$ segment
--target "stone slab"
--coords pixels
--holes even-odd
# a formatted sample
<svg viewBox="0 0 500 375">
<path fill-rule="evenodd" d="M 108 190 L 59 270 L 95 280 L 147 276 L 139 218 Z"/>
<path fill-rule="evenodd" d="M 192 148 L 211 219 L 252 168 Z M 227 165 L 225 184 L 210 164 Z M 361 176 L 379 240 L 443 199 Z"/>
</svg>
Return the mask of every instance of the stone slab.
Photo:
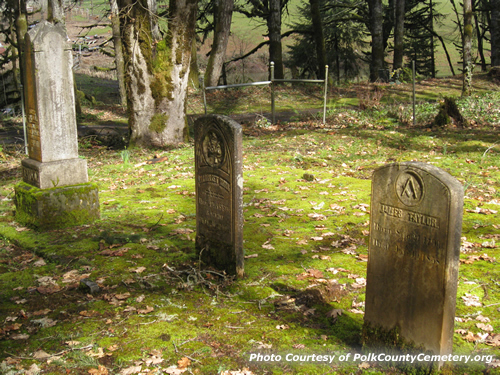
<svg viewBox="0 0 500 375">
<path fill-rule="evenodd" d="M 28 150 L 30 158 L 42 162 L 48 162 L 66 159 L 73 159 L 78 157 L 77 129 L 72 65 L 73 60 L 71 47 L 63 24 L 53 24 L 46 21 L 42 21 L 26 34 L 25 97 L 27 118 Z"/>
<path fill-rule="evenodd" d="M 195 123 L 195 163 L 197 224 L 196 247 L 201 260 L 206 264 L 225 271 L 230 274 L 242 277 L 244 273 L 243 232 L 243 216 L 242 193 L 243 188 L 242 165 L 242 130 L 240 125 L 228 117 L 216 115 L 210 115 L 198 119 Z"/>
<path fill-rule="evenodd" d="M 66 186 L 80 184 L 88 182 L 87 165 L 86 160 L 77 158 L 75 159 L 71 159 L 48 162 L 41 162 L 31 159 L 26 159 L 22 160 L 22 165 L 23 181 L 27 183 L 42 189 Z"/>
<path fill-rule="evenodd" d="M 463 188 L 457 180 L 444 171 L 432 165 L 416 162 L 407 162 L 387 165 L 376 170 L 373 175 L 370 226 L 370 237 L 365 308 L 364 344 L 369 346 L 384 345 L 380 340 L 391 331 L 405 343 L 442 355 L 451 353 L 455 312 L 463 203 Z"/>
<path fill-rule="evenodd" d="M 15 220 L 22 224 L 34 227 L 41 230 L 54 229 L 78 225 L 86 224 L 100 218 L 100 215 L 97 185 L 92 183 L 45 189 L 40 189 L 31 185 L 22 182 L 15 186 L 16 208 Z"/>
</svg>

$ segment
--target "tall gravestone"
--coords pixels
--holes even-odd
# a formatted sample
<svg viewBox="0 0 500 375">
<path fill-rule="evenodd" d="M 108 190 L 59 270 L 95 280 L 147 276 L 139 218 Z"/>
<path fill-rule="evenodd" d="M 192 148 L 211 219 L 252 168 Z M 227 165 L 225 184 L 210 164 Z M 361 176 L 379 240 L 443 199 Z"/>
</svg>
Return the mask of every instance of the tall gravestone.
<svg viewBox="0 0 500 375">
<path fill-rule="evenodd" d="M 64 26 L 59 23 L 55 25 L 46 21 L 42 21 L 26 34 L 25 63 L 25 104 L 27 116 L 27 129 L 29 158 L 22 161 L 23 182 L 16 186 L 16 219 L 25 224 L 30 224 L 40 228 L 54 228 L 85 223 L 99 217 L 99 207 L 97 185 L 88 183 L 87 166 L 86 161 L 78 157 L 78 147 L 73 76 L 72 68 L 73 62 L 72 53 Z"/>
<path fill-rule="evenodd" d="M 369 257 L 367 272 L 365 311 L 364 344 L 368 346 L 384 346 L 384 339 L 393 342 L 399 337 L 401 345 L 431 351 L 437 355 L 451 354 L 456 299 L 463 203 L 463 188 L 457 180 L 444 171 L 434 166 L 418 162 L 406 162 L 387 165 L 376 170 L 373 175 L 371 205 Z"/>
<path fill-rule="evenodd" d="M 196 215 L 197 221 L 196 247 L 201 260 L 206 264 L 240 277 L 244 276 L 243 231 L 243 219 L 242 196 L 243 185 L 242 168 L 242 130 L 239 124 L 227 117 L 216 115 L 210 115 L 198 119 L 194 124 L 195 134 Z"/>
</svg>

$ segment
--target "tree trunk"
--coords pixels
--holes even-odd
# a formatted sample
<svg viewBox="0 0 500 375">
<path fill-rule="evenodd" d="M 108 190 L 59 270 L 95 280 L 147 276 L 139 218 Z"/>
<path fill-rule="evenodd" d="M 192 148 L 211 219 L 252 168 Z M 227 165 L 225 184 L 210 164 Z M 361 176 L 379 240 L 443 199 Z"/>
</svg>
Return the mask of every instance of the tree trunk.
<svg viewBox="0 0 500 375">
<path fill-rule="evenodd" d="M 165 38 L 156 44 L 152 37 L 150 17 L 151 13 L 148 9 L 148 0 L 119 0 L 121 22 L 123 31 L 123 41 L 129 119 L 130 141 L 133 145 L 158 147 L 179 144 L 187 139 L 187 123 L 185 111 L 190 67 L 192 41 L 194 37 L 197 6 L 197 0 L 170 0 L 168 32 Z"/>
<path fill-rule="evenodd" d="M 434 27 L 434 5 L 433 0 L 429 0 L 429 14 L 430 20 L 429 25 L 431 32 L 431 64 L 431 77 L 433 78 L 437 77 L 436 76 L 435 52 L 434 35 L 435 34 Z M 447 55 L 446 47 L 445 51 Z"/>
<path fill-rule="evenodd" d="M 17 10 L 16 25 L 15 29 L 16 33 L 17 46 L 18 54 L 17 52 L 20 70 L 21 85 L 24 85 L 25 79 L 24 59 L 25 47 L 25 36 L 28 31 L 27 13 L 25 1 L 21 1 Z M 16 74 L 14 75 L 14 76 L 17 81 Z"/>
<path fill-rule="evenodd" d="M 405 9 L 405 0 L 396 0 L 395 9 L 395 16 L 394 39 L 394 47 L 393 68 L 394 70 L 399 69 L 403 67 L 404 45 L 404 31 Z"/>
<path fill-rule="evenodd" d="M 192 38 L 191 54 L 190 69 L 189 73 L 189 77 L 188 81 L 190 86 L 196 89 L 200 88 L 200 76 L 198 64 L 197 53 L 197 43 L 196 38 Z"/>
<path fill-rule="evenodd" d="M 310 0 L 310 6 L 311 18 L 314 35 L 315 44 L 316 50 L 316 55 L 318 64 L 317 75 L 319 79 L 325 79 L 325 65 L 327 64 L 325 43 L 323 29 L 319 0 Z"/>
<path fill-rule="evenodd" d="M 168 32 L 164 40 L 166 51 L 159 52 L 155 60 L 161 64 L 168 62 L 168 69 L 157 69 L 153 86 L 153 95 L 157 104 L 156 114 L 150 127 L 156 135 L 155 144 L 168 145 L 178 144 L 187 140 L 188 136 L 187 127 L 186 104 L 191 57 L 192 41 L 195 35 L 195 30 L 198 4 L 198 0 L 170 0 L 169 7 L 169 19 Z"/>
<path fill-rule="evenodd" d="M 157 13 L 157 0 L 148 0 L 147 2 L 149 11 L 152 16 L 150 18 L 150 23 L 151 31 L 153 39 L 155 42 L 160 40 L 161 38 L 161 34 L 159 29 Z"/>
<path fill-rule="evenodd" d="M 463 0 L 463 15 L 464 19 L 463 36 L 463 83 L 462 96 L 470 96 L 471 92 L 472 84 L 472 72 L 473 68 L 472 57 L 472 36 L 473 32 L 472 19 L 472 0 Z"/>
<path fill-rule="evenodd" d="M 383 30 L 383 15 L 382 0 L 369 0 L 370 19 L 370 23 L 372 42 L 372 46 L 370 70 L 370 81 L 375 82 L 379 77 L 379 70 L 384 69 L 384 53 Z"/>
<path fill-rule="evenodd" d="M 232 16 L 234 5 L 234 0 L 216 0 L 214 37 L 212 47 L 208 61 L 204 81 L 206 87 L 213 86 L 217 86 L 221 73 L 227 46 L 229 40 Z"/>
<path fill-rule="evenodd" d="M 55 24 L 56 23 L 64 23 L 64 9 L 63 5 L 62 0 L 49 0 L 48 3 L 48 11 L 47 20 Z"/>
<path fill-rule="evenodd" d="M 115 61 L 117 74 L 117 78 L 119 86 L 120 102 L 122 106 L 127 106 L 127 100 L 125 82 L 125 73 L 124 60 L 123 56 L 121 35 L 120 30 L 120 25 L 119 12 L 118 7 L 117 0 L 110 0 L 111 20 L 112 31 L 114 47 L 115 55 Z"/>
<path fill-rule="evenodd" d="M 130 142 L 138 145 L 147 146 L 153 143 L 152 132 L 148 129 L 155 111 L 155 102 L 151 88 L 153 79 L 152 58 L 152 42 L 149 16 L 146 0 L 117 0 L 120 12 L 120 22 L 122 30 L 122 40 L 125 69 L 125 79 L 127 103 L 128 107 Z"/>
<path fill-rule="evenodd" d="M 482 12 L 477 8 L 481 6 L 476 0 L 472 0 L 472 5 L 474 21 L 476 32 L 477 44 L 478 52 L 481 63 L 481 71 L 486 73 L 486 59 L 485 59 L 483 43 L 484 34 L 481 29 L 480 24 L 479 18 L 478 14 Z"/>
<path fill-rule="evenodd" d="M 269 14 L 267 20 L 267 24 L 269 32 L 269 49 L 270 61 L 273 61 L 275 66 L 274 75 L 275 79 L 284 79 L 284 74 L 282 53 L 281 32 L 281 0 L 269 0 Z"/>
<path fill-rule="evenodd" d="M 491 66 L 500 66 L 500 0 L 491 0 L 491 19 L 490 23 L 491 31 L 490 29 L 491 35 Z"/>
</svg>

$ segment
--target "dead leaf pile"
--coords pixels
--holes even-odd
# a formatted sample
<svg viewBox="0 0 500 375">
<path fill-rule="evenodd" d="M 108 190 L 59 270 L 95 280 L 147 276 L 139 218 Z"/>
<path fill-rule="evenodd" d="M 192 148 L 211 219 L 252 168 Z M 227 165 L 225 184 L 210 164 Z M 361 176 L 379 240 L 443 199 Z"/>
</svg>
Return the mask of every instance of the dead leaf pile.
<svg viewBox="0 0 500 375">
<path fill-rule="evenodd" d="M 464 302 L 465 305 L 468 306 L 481 307 L 482 305 L 483 304 L 479 301 L 479 297 L 478 296 L 466 293 L 465 295 L 461 297 Z"/>
</svg>

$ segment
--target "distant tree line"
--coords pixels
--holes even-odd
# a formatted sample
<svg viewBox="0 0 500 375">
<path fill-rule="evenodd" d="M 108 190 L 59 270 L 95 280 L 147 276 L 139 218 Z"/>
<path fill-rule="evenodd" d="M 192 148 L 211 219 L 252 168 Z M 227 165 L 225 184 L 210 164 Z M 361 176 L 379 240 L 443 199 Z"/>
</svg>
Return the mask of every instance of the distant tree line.
<svg viewBox="0 0 500 375">
<path fill-rule="evenodd" d="M 288 30 L 283 32 L 283 19 L 287 17 L 289 0 L 168 0 L 168 5 L 159 7 L 158 0 L 109 0 L 109 10 L 122 103 L 128 107 L 130 136 L 131 143 L 142 146 L 165 146 L 183 142 L 187 136 L 186 103 L 188 83 L 193 74 L 197 74 L 195 40 L 205 40 L 211 35 L 212 43 L 203 82 L 208 86 L 218 85 L 227 63 L 244 59 L 264 47 L 268 47 L 270 61 L 274 61 L 276 78 L 284 78 L 286 65 L 290 66 L 293 76 L 324 78 L 324 66 L 329 65 L 336 81 L 353 78 L 359 75 L 364 66 L 369 66 L 369 77 L 372 82 L 386 78 L 389 68 L 402 75 L 413 60 L 420 75 L 436 77 L 436 47 L 442 45 L 452 74 L 456 73 L 444 40 L 437 30 L 444 16 L 438 12 L 436 0 L 310 0 L 301 2 L 298 18 L 289 21 Z M 477 63 L 483 71 L 489 66 L 500 65 L 500 0 L 465 0 L 457 5 L 454 0 L 449 0 L 455 13 L 456 36 L 455 45 L 460 51 L 464 76 L 463 95 L 469 95 L 472 73 Z M 10 79 L 14 84 L 14 91 L 18 93 L 22 78 L 24 36 L 28 29 L 28 11 L 36 11 L 27 6 L 26 0 L 0 0 L 1 18 L 0 30 L 7 48 L 0 58 L 0 65 L 11 64 Z M 266 25 L 265 40 L 251 50 L 229 59 L 226 54 L 233 12 L 237 12 Z M 64 22 L 63 7 L 73 5 L 62 0 L 48 0 L 48 18 L 53 22 Z M 282 40 L 289 35 L 295 36 L 289 57 L 284 58 Z"/>
</svg>

